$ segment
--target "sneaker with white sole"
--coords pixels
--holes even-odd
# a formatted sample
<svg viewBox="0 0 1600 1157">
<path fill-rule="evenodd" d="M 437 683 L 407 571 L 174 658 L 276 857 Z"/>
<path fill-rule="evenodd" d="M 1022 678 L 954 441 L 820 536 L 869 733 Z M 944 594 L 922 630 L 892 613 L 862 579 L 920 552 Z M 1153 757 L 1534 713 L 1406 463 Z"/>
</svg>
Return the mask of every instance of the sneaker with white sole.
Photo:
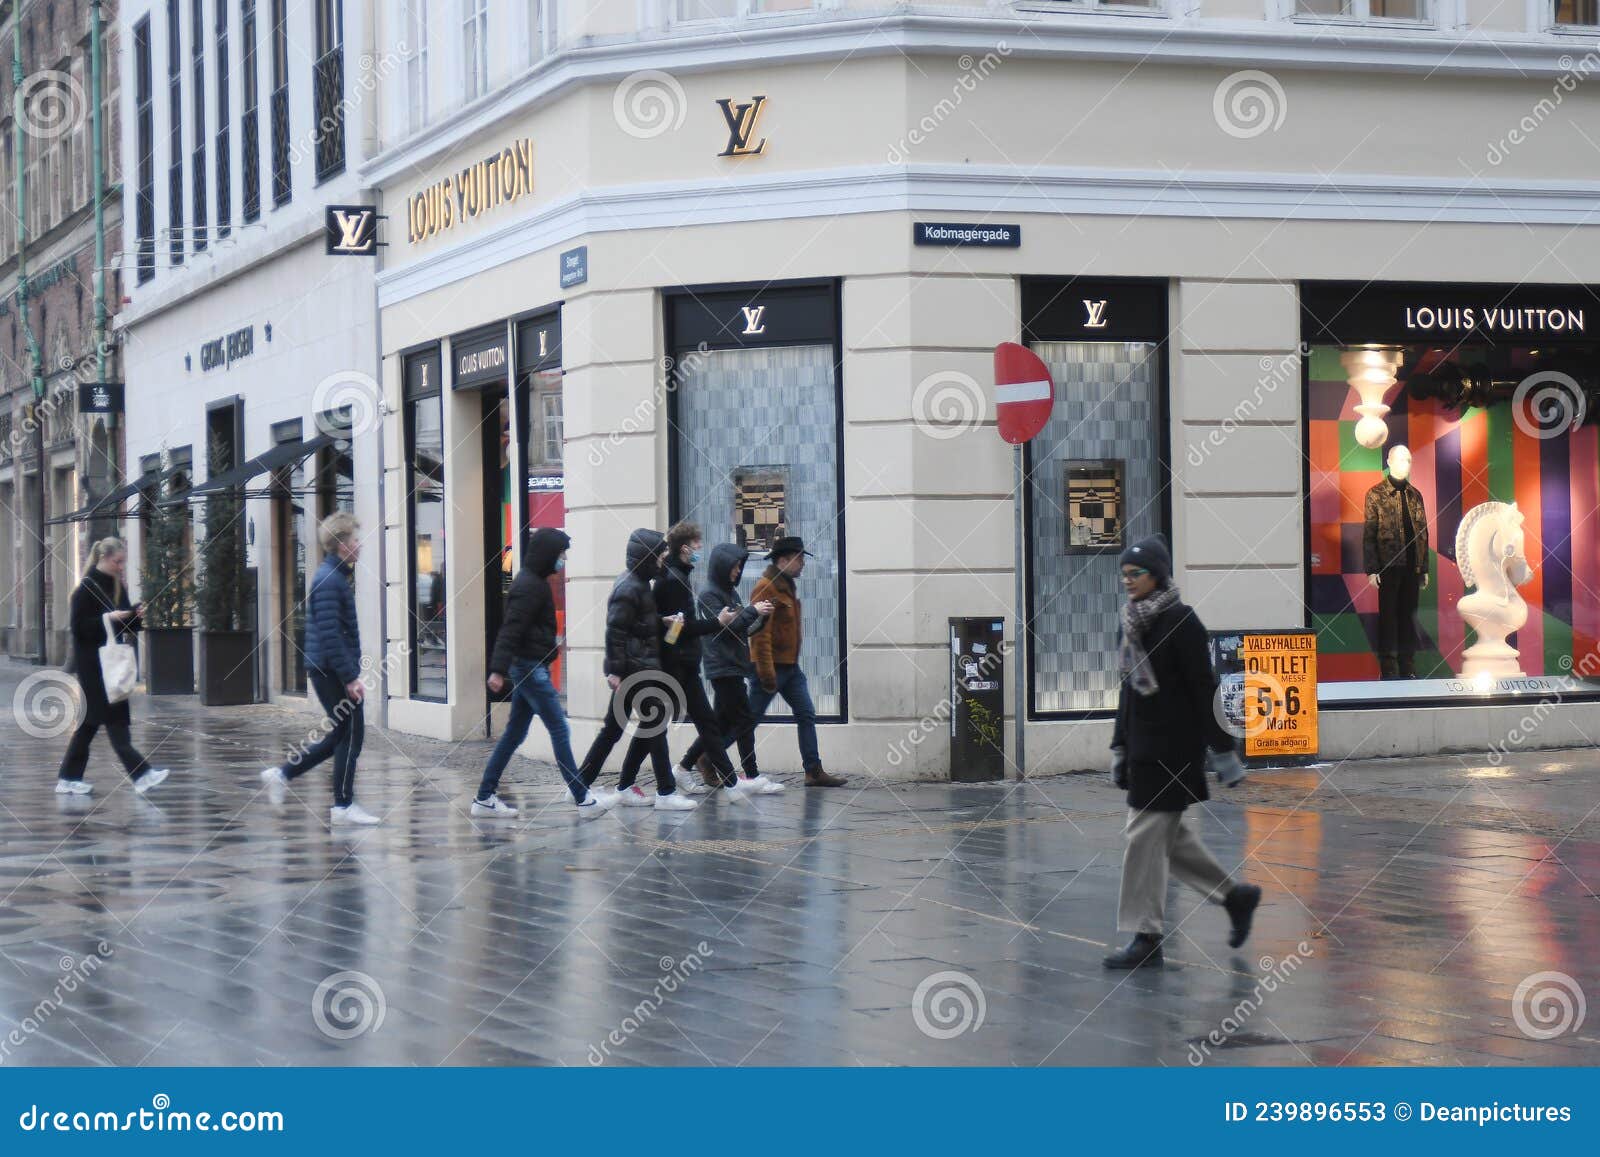
<svg viewBox="0 0 1600 1157">
<path fill-rule="evenodd" d="M 737 803 L 749 799 L 755 792 L 744 785 L 748 782 L 741 780 L 738 784 L 721 787 L 716 794 L 725 801 Z"/>
<path fill-rule="evenodd" d="M 575 804 L 580 820 L 588 821 L 597 819 L 606 814 L 611 808 L 611 804 L 598 798 L 591 793 L 583 802 Z"/>
<path fill-rule="evenodd" d="M 471 813 L 472 817 L 493 816 L 512 818 L 518 816 L 518 809 L 502 800 L 496 794 L 492 794 L 487 800 L 479 800 L 475 799 L 471 807 Z"/>
<path fill-rule="evenodd" d="M 652 798 L 645 793 L 636 785 L 617 792 L 619 806 L 632 807 L 651 807 L 653 802 Z"/>
<path fill-rule="evenodd" d="M 134 782 L 134 789 L 139 795 L 144 795 L 167 779 L 170 774 L 170 770 L 166 768 L 155 768 L 147 771 Z"/>
<path fill-rule="evenodd" d="M 679 767 L 677 778 L 678 791 L 695 796 L 709 793 L 714 789 L 710 786 L 700 781 L 698 777 L 692 773 L 690 769 Z"/>
<path fill-rule="evenodd" d="M 753 777 L 746 777 L 742 782 L 750 786 L 746 789 L 752 794 L 780 794 L 786 791 L 785 785 L 770 778 L 763 773 Z"/>
<path fill-rule="evenodd" d="M 92 793 L 93 789 L 92 785 L 82 780 L 58 779 L 55 789 L 56 794 L 65 795 L 87 795 Z"/>
<path fill-rule="evenodd" d="M 654 810 L 669 811 L 686 811 L 695 810 L 699 805 L 698 801 L 675 792 L 667 795 L 656 795 L 654 802 Z"/>
<path fill-rule="evenodd" d="M 281 766 L 273 766 L 265 769 L 260 773 L 260 777 L 267 792 L 270 802 L 276 805 L 281 804 L 285 801 L 288 782 L 287 776 Z"/>
<path fill-rule="evenodd" d="M 381 823 L 380 818 L 366 811 L 358 804 L 353 803 L 347 807 L 341 807 L 335 806 L 330 809 L 330 823 L 337 826 L 342 825 L 370 826 Z"/>
</svg>

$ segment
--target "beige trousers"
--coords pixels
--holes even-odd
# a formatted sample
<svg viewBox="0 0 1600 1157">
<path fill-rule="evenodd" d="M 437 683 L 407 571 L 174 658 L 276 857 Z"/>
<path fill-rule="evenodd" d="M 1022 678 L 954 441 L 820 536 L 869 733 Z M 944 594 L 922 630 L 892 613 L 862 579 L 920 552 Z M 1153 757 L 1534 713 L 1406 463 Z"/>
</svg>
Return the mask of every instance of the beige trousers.
<svg viewBox="0 0 1600 1157">
<path fill-rule="evenodd" d="M 1164 912 L 1169 872 L 1202 894 L 1208 901 L 1220 904 L 1234 882 L 1198 837 L 1184 812 L 1129 809 L 1128 815 L 1119 907 L 1118 926 L 1119 932 L 1161 935 L 1164 931 Z"/>
</svg>

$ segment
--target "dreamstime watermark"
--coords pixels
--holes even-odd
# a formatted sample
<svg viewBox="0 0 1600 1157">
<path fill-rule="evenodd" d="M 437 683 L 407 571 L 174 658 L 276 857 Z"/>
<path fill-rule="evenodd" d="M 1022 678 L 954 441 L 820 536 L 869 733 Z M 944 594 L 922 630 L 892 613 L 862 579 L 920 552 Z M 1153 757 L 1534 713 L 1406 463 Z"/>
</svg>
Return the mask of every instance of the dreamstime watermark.
<svg viewBox="0 0 1600 1157">
<path fill-rule="evenodd" d="M 45 70 L 29 74 L 14 96 L 15 106 L 19 111 L 18 122 L 24 134 L 42 140 L 55 140 L 83 125 L 89 109 L 89 102 L 81 83 L 69 73 L 58 70 Z"/>
<path fill-rule="evenodd" d="M 1304 940 L 1296 944 L 1296 951 L 1278 960 L 1266 955 L 1259 959 L 1259 967 L 1263 975 L 1255 981 L 1250 993 L 1241 999 L 1219 1025 L 1198 1042 L 1190 1041 L 1188 1062 L 1193 1066 L 1199 1066 L 1209 1059 L 1213 1048 L 1225 1047 L 1230 1038 L 1241 1031 L 1245 1024 L 1261 1006 L 1265 995 L 1272 994 L 1289 981 L 1305 961 L 1314 954 L 1313 946 Z"/>
<path fill-rule="evenodd" d="M 952 370 L 941 370 L 925 377 L 914 390 L 912 400 L 912 415 L 916 428 L 928 437 L 943 440 L 956 438 L 979 426 L 983 419 L 985 407 L 984 391 L 972 375 Z"/>
<path fill-rule="evenodd" d="M 986 1015 L 986 997 L 979 983 L 970 975 L 957 971 L 941 971 L 925 977 L 914 990 L 911 1003 L 912 1019 L 919 1031 L 933 1040 L 947 1040 L 981 1029 Z"/>
<path fill-rule="evenodd" d="M 78 726 L 83 712 L 74 677 L 56 669 L 46 669 L 28 675 L 18 686 L 13 696 L 13 713 L 15 722 L 26 735 L 36 739 L 54 739 L 66 734 Z"/>
<path fill-rule="evenodd" d="M 1543 696 L 1509 728 L 1504 739 L 1490 743 L 1487 760 L 1491 766 L 1499 767 L 1514 749 L 1520 749 L 1530 740 L 1542 725 L 1565 701 L 1565 692 L 1558 691 Z M 1582 679 L 1594 679 L 1600 676 L 1600 652 L 1591 649 L 1576 662 L 1568 655 L 1561 655 L 1557 663 L 1563 670 Z"/>
<path fill-rule="evenodd" d="M 908 130 L 907 134 L 889 148 L 886 157 L 889 164 L 902 164 L 907 161 L 911 150 L 927 141 L 937 130 L 962 104 L 966 94 L 975 92 L 980 82 L 993 73 L 1010 54 L 1011 50 L 1005 41 L 1000 41 L 993 50 L 976 59 L 970 54 L 963 54 L 956 61 L 960 74 L 953 85 L 949 96 L 940 99 L 930 111 Z"/>
<path fill-rule="evenodd" d="M 1578 1031 L 1586 1019 L 1586 1003 L 1584 991 L 1576 979 L 1561 971 L 1544 971 L 1528 975 L 1520 982 L 1512 997 L 1512 1018 L 1518 1029 L 1532 1040 L 1547 1040 Z"/>
<path fill-rule="evenodd" d="M 590 466 L 597 469 L 632 435 L 654 431 L 658 413 L 666 406 L 668 398 L 677 390 L 680 382 L 700 370 L 712 355 L 707 343 L 703 341 L 679 358 L 668 355 L 660 359 L 661 377 L 656 381 L 652 394 L 642 399 L 617 427 L 589 447 L 587 459 Z"/>
<path fill-rule="evenodd" d="M 675 719 L 687 712 L 687 697 L 682 685 L 667 672 L 657 669 L 644 669 L 623 678 L 611 700 L 611 708 L 616 724 L 625 731 L 631 714 L 637 717 L 634 735 L 639 738 L 652 738 L 665 734 Z"/>
<path fill-rule="evenodd" d="M 1250 139 L 1278 129 L 1284 124 L 1288 109 L 1288 97 L 1280 82 L 1269 73 L 1253 69 L 1234 72 L 1219 82 L 1213 96 L 1213 114 L 1216 124 L 1227 134 L 1238 139 Z"/>
<path fill-rule="evenodd" d="M 1566 95 L 1574 92 L 1583 81 L 1600 68 L 1600 52 L 1591 50 L 1578 60 L 1569 55 L 1562 55 L 1557 62 L 1562 71 L 1550 91 L 1550 95 L 1540 99 L 1526 115 L 1497 140 L 1489 143 L 1485 158 L 1491 166 L 1498 166 L 1509 157 L 1511 150 L 1528 140 L 1532 135 L 1562 104 Z"/>
<path fill-rule="evenodd" d="M 364 972 L 351 970 L 333 973 L 323 979 L 315 988 L 311 1002 L 311 1015 L 316 1027 L 323 1035 L 335 1040 L 347 1040 L 380 1029 L 386 1016 L 387 1002 L 383 989 L 376 979 Z"/>
<path fill-rule="evenodd" d="M 313 412 L 319 415 L 348 412 L 350 418 L 348 432 L 349 437 L 359 437 L 376 429 L 387 411 L 378 382 L 373 376 L 361 370 L 345 369 L 324 377 L 314 388 L 312 396 Z M 343 429 L 323 432 L 343 433 Z"/>
<path fill-rule="evenodd" d="M 1217 723 L 1235 739 L 1252 740 L 1273 729 L 1279 718 L 1275 711 L 1282 704 L 1288 717 L 1299 713 L 1299 688 L 1287 686 L 1275 675 L 1262 671 L 1227 673 L 1220 678 L 1213 699 L 1213 713 Z M 1253 711 L 1248 709 L 1252 695 L 1255 701 Z"/>
<path fill-rule="evenodd" d="M 940 731 L 950 722 L 958 702 L 953 696 L 947 696 L 908 730 L 905 738 L 894 741 L 887 750 L 886 759 L 891 766 L 898 767 L 936 731 Z M 963 678 L 983 680 L 1000 670 L 1010 651 L 1011 643 L 1002 639 L 995 648 L 977 658 L 976 662 L 963 673 Z"/>
<path fill-rule="evenodd" d="M 707 942 L 701 940 L 688 955 L 679 960 L 664 955 L 658 962 L 661 975 L 655 983 L 650 994 L 641 999 L 599 1043 L 590 1045 L 586 1058 L 592 1066 L 599 1066 L 609 1059 L 613 1049 L 622 1049 L 631 1036 L 650 1023 L 669 997 L 677 992 L 687 981 L 692 974 L 702 969 L 706 958 L 713 956 L 714 952 Z"/>
<path fill-rule="evenodd" d="M 67 1005 L 68 999 L 115 953 L 106 941 L 96 943 L 94 953 L 77 959 L 69 955 L 63 955 L 57 963 L 61 976 L 56 980 L 50 995 L 41 999 L 16 1022 L 0 1040 L 0 1064 L 4 1064 L 11 1056 L 14 1050 L 23 1046 L 27 1040 L 40 1031 L 54 1013 Z"/>
<path fill-rule="evenodd" d="M 1587 398 L 1583 387 L 1575 378 L 1561 371 L 1543 370 L 1529 375 L 1516 386 L 1511 399 L 1513 422 L 1522 433 L 1537 440 L 1546 440 L 1568 433 L 1581 427 L 1586 417 Z"/>
<path fill-rule="evenodd" d="M 360 662 L 360 672 L 356 680 L 363 688 L 363 701 L 379 687 L 380 679 L 384 684 L 395 678 L 401 670 L 409 670 L 410 644 L 401 640 L 379 664 L 371 655 L 362 655 Z M 309 750 L 362 708 L 362 704 L 356 703 L 347 695 L 336 704 L 332 711 L 313 726 L 299 743 L 290 746 L 289 753 L 282 766 L 303 758 Z"/>
<path fill-rule="evenodd" d="M 1242 424 L 1251 420 L 1260 410 L 1267 400 L 1286 384 L 1299 382 L 1302 362 L 1311 355 L 1309 345 L 1303 342 L 1296 350 L 1282 355 L 1261 357 L 1258 364 L 1260 372 L 1254 388 L 1236 401 L 1229 415 L 1217 426 L 1209 428 L 1203 438 L 1189 446 L 1186 452 L 1186 460 L 1191 467 L 1199 467 L 1216 451 L 1222 448 L 1229 438 Z"/>
<path fill-rule="evenodd" d="M 629 135 L 637 139 L 652 139 L 682 127 L 687 113 L 687 97 L 682 85 L 671 74 L 657 70 L 645 70 L 631 73 L 619 83 L 613 94 L 613 116 L 618 126 Z"/>
<path fill-rule="evenodd" d="M 390 77 L 410 55 L 410 48 L 403 40 L 391 51 L 378 55 L 363 53 L 356 59 L 357 67 L 352 78 L 346 78 L 348 87 L 336 104 L 322 112 L 305 131 L 290 142 L 288 151 L 291 165 L 298 165 L 309 157 L 314 157 L 319 140 L 334 134 L 343 134 L 346 125 L 352 122 L 350 114 L 359 110 L 368 96 L 376 95 L 382 82 Z"/>
</svg>

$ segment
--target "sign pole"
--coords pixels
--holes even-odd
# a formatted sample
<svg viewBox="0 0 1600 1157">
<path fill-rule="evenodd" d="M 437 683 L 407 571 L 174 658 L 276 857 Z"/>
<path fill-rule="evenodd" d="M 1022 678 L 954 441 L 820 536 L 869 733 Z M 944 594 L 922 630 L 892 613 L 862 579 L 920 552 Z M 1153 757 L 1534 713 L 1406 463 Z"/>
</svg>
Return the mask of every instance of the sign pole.
<svg viewBox="0 0 1600 1157">
<path fill-rule="evenodd" d="M 1011 644 L 1014 661 L 1014 743 L 1016 778 L 1020 781 L 1026 777 L 1024 734 L 1026 683 L 1025 677 L 1024 644 L 1026 636 L 1024 566 L 1025 557 L 1024 504 L 1023 488 L 1026 481 L 1024 463 L 1024 443 L 1015 445 L 1014 530 L 1014 623 L 1015 633 Z"/>
</svg>

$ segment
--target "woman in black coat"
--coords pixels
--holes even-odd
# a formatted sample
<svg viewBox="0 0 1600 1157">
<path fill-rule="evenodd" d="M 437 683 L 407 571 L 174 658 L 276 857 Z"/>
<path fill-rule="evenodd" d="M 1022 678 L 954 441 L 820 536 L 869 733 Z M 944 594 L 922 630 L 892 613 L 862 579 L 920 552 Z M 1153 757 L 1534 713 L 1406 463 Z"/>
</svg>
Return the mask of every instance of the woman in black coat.
<svg viewBox="0 0 1600 1157">
<path fill-rule="evenodd" d="M 152 768 L 131 741 L 131 719 L 129 701 L 109 703 L 100 666 L 99 648 L 108 642 L 104 614 L 112 615 L 112 629 L 121 641 L 140 631 L 142 607 L 131 606 L 123 580 L 127 554 L 122 540 L 110 536 L 92 545 L 88 569 L 69 599 L 69 624 L 76 676 L 83 694 L 85 715 L 70 740 L 58 773 L 57 794 L 86 795 L 94 790 L 84 779 L 90 745 L 99 728 L 104 725 L 114 750 L 141 795 L 168 778 L 167 768 Z"/>
<path fill-rule="evenodd" d="M 1227 909 L 1232 923 L 1230 947 L 1243 945 L 1262 891 L 1257 886 L 1237 883 L 1217 862 L 1185 817 L 1187 807 L 1208 800 L 1206 773 L 1209 767 L 1230 787 L 1243 779 L 1243 770 L 1214 707 L 1217 684 L 1211 663 L 1206 629 L 1171 581 L 1171 559 L 1164 540 L 1157 535 L 1130 546 L 1121 556 L 1122 581 L 1129 598 L 1122 611 L 1122 641 L 1119 657 L 1122 679 L 1112 745 L 1114 782 L 1127 791 L 1128 814 L 1118 922 L 1119 931 L 1135 934 L 1127 946 L 1103 960 L 1108 969 L 1161 964 L 1168 872 Z"/>
</svg>

